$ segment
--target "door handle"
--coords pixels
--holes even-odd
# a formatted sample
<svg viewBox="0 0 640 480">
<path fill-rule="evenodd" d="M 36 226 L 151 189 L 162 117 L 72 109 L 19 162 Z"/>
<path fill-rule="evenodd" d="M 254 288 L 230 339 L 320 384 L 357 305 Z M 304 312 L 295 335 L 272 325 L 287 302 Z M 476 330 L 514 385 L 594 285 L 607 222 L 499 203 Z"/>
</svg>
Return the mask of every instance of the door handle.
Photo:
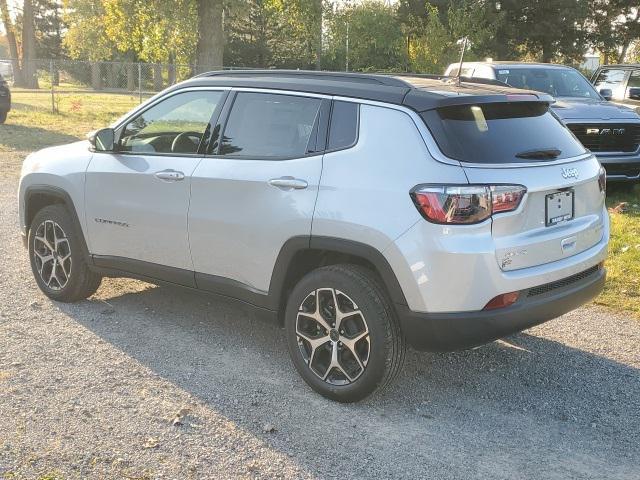
<svg viewBox="0 0 640 480">
<path fill-rule="evenodd" d="M 155 173 L 155 176 L 160 179 L 166 181 L 179 181 L 184 179 L 185 177 L 184 173 L 176 170 L 167 169 L 167 170 L 160 171 Z"/>
<path fill-rule="evenodd" d="M 303 189 L 307 188 L 308 184 L 305 180 L 299 179 L 289 176 L 283 176 L 283 177 L 271 179 L 267 182 L 273 186 L 284 190 L 297 189 Z"/>
</svg>

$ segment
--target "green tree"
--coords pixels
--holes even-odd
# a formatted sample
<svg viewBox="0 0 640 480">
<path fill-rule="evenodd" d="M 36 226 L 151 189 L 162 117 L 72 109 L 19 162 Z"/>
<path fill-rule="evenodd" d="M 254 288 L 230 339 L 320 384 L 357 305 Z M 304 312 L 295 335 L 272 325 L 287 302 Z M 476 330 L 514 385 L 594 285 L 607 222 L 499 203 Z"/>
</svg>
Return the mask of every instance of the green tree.
<svg viewBox="0 0 640 480">
<path fill-rule="evenodd" d="M 272 30 L 268 42 L 272 57 L 272 66 L 280 68 L 294 68 L 311 69 L 319 67 L 318 56 L 321 50 L 322 14 L 327 5 L 319 3 L 318 0 L 269 0 L 273 21 L 271 25 Z"/>
<path fill-rule="evenodd" d="M 229 5 L 225 13 L 226 40 L 225 51 L 225 65 L 239 67 L 260 67 L 264 68 L 273 66 L 273 58 L 271 46 L 274 42 L 276 30 L 279 21 L 278 16 L 279 12 L 274 6 L 273 2 L 268 0 L 238 0 Z"/>
<path fill-rule="evenodd" d="M 349 69 L 359 71 L 401 71 L 405 69 L 407 56 L 405 40 L 400 23 L 396 15 L 395 8 L 380 1 L 369 0 L 350 7 L 338 8 L 327 15 L 326 43 L 327 49 L 325 55 L 327 66 L 332 69 L 345 70 L 347 61 L 347 34 L 349 41 Z"/>
<path fill-rule="evenodd" d="M 63 58 L 65 54 L 63 43 L 63 32 L 66 28 L 62 18 L 63 17 L 62 4 L 57 0 L 34 0 L 34 4 L 35 12 L 34 16 L 36 37 L 36 53 L 39 59 L 54 59 Z"/>
<path fill-rule="evenodd" d="M 587 24 L 589 32 L 588 36 L 592 46 L 603 54 L 605 63 L 613 61 L 624 63 L 627 54 L 635 41 L 640 40 L 640 6 L 636 0 L 593 0 L 590 4 L 589 18 Z"/>
<path fill-rule="evenodd" d="M 68 28 L 63 43 L 72 58 L 77 59 L 97 61 L 112 59 L 117 49 L 115 41 L 108 36 L 106 29 L 106 18 L 103 3 L 89 0 L 65 0 L 64 20 Z"/>
<path fill-rule="evenodd" d="M 401 0 L 398 7 L 398 15 L 402 20 L 407 38 L 409 61 L 409 68 L 414 71 L 442 74 L 447 65 L 459 59 L 460 49 L 459 40 L 465 37 L 469 40 L 468 50 L 465 56 L 467 60 L 475 59 L 493 51 L 488 45 L 492 40 L 498 24 L 502 21 L 502 14 L 496 10 L 494 3 L 478 0 L 421 1 L 417 0 Z"/>
<path fill-rule="evenodd" d="M 104 32 L 106 37 L 121 54 L 133 55 L 138 59 L 151 63 L 174 61 L 181 63 L 189 63 L 194 60 L 194 51 L 196 47 L 197 35 L 193 25 L 197 23 L 196 3 L 191 0 L 176 0 L 171 2 L 164 0 L 147 0 L 143 3 L 139 0 L 103 0 L 104 8 Z"/>
</svg>

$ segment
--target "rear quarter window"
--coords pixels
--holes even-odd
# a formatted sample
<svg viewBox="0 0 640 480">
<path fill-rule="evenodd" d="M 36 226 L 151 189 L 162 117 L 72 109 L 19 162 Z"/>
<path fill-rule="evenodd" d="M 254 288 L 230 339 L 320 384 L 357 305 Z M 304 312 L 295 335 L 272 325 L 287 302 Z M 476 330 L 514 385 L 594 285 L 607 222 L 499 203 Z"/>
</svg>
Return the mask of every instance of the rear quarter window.
<svg viewBox="0 0 640 480">
<path fill-rule="evenodd" d="M 572 157 L 587 153 L 584 148 L 567 128 L 550 112 L 547 104 L 538 102 L 505 102 L 445 107 L 420 113 L 441 150 L 446 156 L 463 162 L 493 164 L 531 162 L 541 162 Z"/>
<path fill-rule="evenodd" d="M 334 150 L 347 148 L 356 144 L 358 133 L 358 125 L 359 105 L 355 103 L 340 101 L 334 101 L 331 117 L 331 121 L 329 131 L 328 150 Z"/>
</svg>

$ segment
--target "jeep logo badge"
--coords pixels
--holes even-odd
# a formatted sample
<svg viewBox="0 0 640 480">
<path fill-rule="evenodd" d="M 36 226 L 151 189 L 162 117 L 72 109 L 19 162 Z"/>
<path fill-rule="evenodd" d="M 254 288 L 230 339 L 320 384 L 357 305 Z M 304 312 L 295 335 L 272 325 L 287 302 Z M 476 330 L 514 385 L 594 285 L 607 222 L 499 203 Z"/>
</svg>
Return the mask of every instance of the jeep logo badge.
<svg viewBox="0 0 640 480">
<path fill-rule="evenodd" d="M 578 170 L 575 168 L 562 168 L 562 177 L 566 179 L 573 178 L 577 179 L 579 175 Z"/>
</svg>

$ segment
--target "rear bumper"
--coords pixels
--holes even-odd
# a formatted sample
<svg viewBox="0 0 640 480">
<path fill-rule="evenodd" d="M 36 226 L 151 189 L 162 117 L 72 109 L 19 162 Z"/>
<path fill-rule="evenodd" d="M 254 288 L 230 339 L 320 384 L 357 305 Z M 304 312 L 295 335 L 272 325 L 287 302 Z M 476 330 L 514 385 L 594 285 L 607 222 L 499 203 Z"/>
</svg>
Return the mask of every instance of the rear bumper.
<svg viewBox="0 0 640 480">
<path fill-rule="evenodd" d="M 409 344 L 417 350 L 430 351 L 451 351 L 475 347 L 555 318 L 584 304 L 598 295 L 604 287 L 606 272 L 605 268 L 595 267 L 563 280 L 521 291 L 519 300 L 512 306 L 496 310 L 455 313 L 429 313 L 413 312 L 405 305 L 396 305 L 402 330 Z"/>
<path fill-rule="evenodd" d="M 634 154 L 622 154 L 618 155 L 594 154 L 604 167 L 607 173 L 607 181 L 616 182 L 640 182 L 640 151 Z"/>
</svg>

